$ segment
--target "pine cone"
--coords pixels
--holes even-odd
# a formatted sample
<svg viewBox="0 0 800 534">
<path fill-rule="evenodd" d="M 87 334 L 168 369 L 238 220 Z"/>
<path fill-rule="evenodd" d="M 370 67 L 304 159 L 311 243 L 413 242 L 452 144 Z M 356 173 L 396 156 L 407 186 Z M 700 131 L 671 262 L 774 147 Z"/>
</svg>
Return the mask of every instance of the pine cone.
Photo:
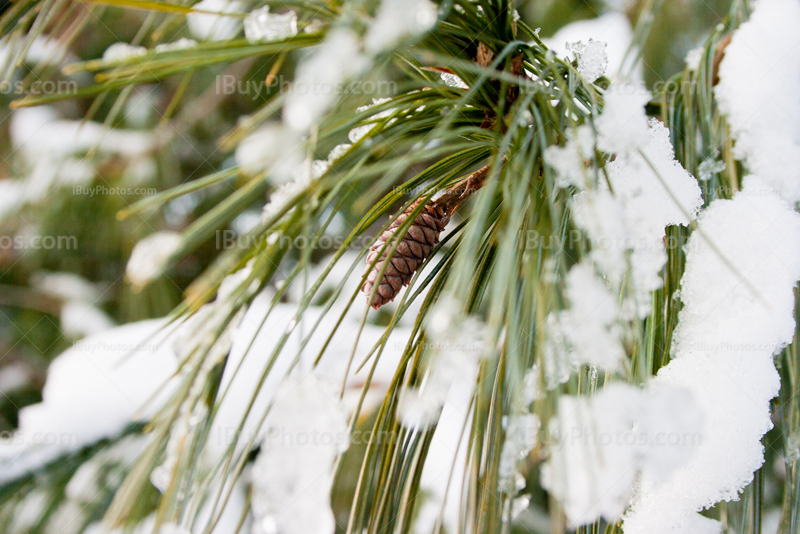
<svg viewBox="0 0 800 534">
<path fill-rule="evenodd" d="M 486 166 L 460 182 L 435 201 L 429 201 L 418 214 L 392 256 L 388 256 L 394 244 L 385 245 L 391 240 L 395 233 L 419 206 L 423 199 L 419 199 L 394 220 L 370 248 L 366 260 L 368 271 L 380 253 L 380 258 L 371 269 L 362 289 L 369 299 L 384 264 L 389 261 L 385 271 L 372 298 L 371 305 L 376 310 L 387 303 L 392 301 L 402 288 L 408 284 L 416 271 L 430 255 L 434 247 L 438 244 L 440 234 L 449 222 L 451 216 L 460 203 L 481 187 L 490 167 Z"/>
</svg>

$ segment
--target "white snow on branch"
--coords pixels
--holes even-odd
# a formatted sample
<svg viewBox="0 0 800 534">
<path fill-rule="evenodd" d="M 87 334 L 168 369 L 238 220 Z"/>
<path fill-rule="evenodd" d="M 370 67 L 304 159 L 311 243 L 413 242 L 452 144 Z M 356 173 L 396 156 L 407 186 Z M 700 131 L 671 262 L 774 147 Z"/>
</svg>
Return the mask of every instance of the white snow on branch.
<svg viewBox="0 0 800 534">
<path fill-rule="evenodd" d="M 623 512 L 633 490 L 638 473 L 651 473 L 660 480 L 685 463 L 701 441 L 703 421 L 696 408 L 691 394 L 684 389 L 658 385 L 644 390 L 625 384 L 613 383 L 592 397 L 562 397 L 559 401 L 557 416 L 550 421 L 550 433 L 553 440 L 550 459 L 542 468 L 542 483 L 563 505 L 571 528 L 602 518 L 614 522 Z"/>
<path fill-rule="evenodd" d="M 321 118 L 338 96 L 337 89 L 345 79 L 362 71 L 370 62 L 361 52 L 358 37 L 350 30 L 342 29 L 328 31 L 325 39 L 313 53 L 298 66 L 294 82 L 283 109 L 285 123 L 299 132 L 306 132 Z"/>
<path fill-rule="evenodd" d="M 607 43 L 601 41 L 597 41 L 590 38 L 586 44 L 581 41 L 571 43 L 567 43 L 567 49 L 576 57 L 578 64 L 578 71 L 587 81 L 593 82 L 605 74 L 608 63 L 608 56 L 606 50 Z"/>
<path fill-rule="evenodd" d="M 175 384 L 168 381 L 177 368 L 177 360 L 172 352 L 167 332 L 158 333 L 167 323 L 163 320 L 149 320 L 114 328 L 80 341 L 53 361 L 49 368 L 42 402 L 22 409 L 19 416 L 19 428 L 10 438 L 0 440 L 0 481 L 11 480 L 56 458 L 62 454 L 75 451 L 100 439 L 117 435 L 132 422 L 145 419 L 169 396 Z M 148 400 L 154 400 L 147 411 L 142 411 Z"/>
<path fill-rule="evenodd" d="M 427 495 L 414 522 L 413 533 L 430 533 L 439 520 L 448 532 L 458 531 L 462 495 L 467 483 L 464 479 L 472 411 L 472 401 L 481 358 L 484 354 L 487 335 L 486 326 L 473 318 L 463 316 L 459 303 L 450 299 L 442 299 L 435 305 L 426 324 L 426 332 L 434 351 L 426 377 L 421 388 L 404 392 L 399 411 L 400 422 L 411 429 L 419 429 L 436 423 L 436 427 L 427 454 L 420 481 L 420 489 Z"/>
<path fill-rule="evenodd" d="M 376 14 L 375 18 L 369 28 L 365 41 L 366 49 L 372 53 L 378 53 L 395 45 L 404 37 L 418 35 L 428 31 L 435 25 L 438 17 L 438 7 L 429 0 L 382 0 Z"/>
<path fill-rule="evenodd" d="M 267 123 L 243 139 L 237 146 L 235 153 L 236 161 L 246 173 L 257 174 L 266 170 L 270 171 L 269 177 L 271 182 L 276 185 L 288 182 L 292 177 L 293 173 L 303 160 L 304 156 L 303 139 L 292 130 L 280 123 Z"/>
<path fill-rule="evenodd" d="M 457 75 L 453 73 L 445 72 L 441 72 L 440 75 L 442 81 L 448 86 L 457 88 L 462 89 L 469 89 L 469 86 Z"/>
<path fill-rule="evenodd" d="M 552 37 L 543 39 L 547 47 L 561 57 L 565 56 L 569 52 L 568 45 L 578 41 L 585 42 L 590 39 L 606 43 L 605 50 L 608 60 L 606 74 L 614 80 L 623 68 L 623 61 L 626 68 L 632 66 L 630 75 L 633 82 L 643 80 L 641 64 L 632 65 L 632 61 L 636 60 L 639 54 L 638 49 L 632 50 L 627 59 L 625 56 L 631 45 L 633 34 L 631 24 L 625 15 L 618 13 L 607 13 L 597 18 L 576 21 L 566 25 L 557 31 Z"/>
<path fill-rule="evenodd" d="M 665 228 L 670 225 L 686 225 L 695 218 L 702 204 L 701 191 L 694 178 L 675 159 L 668 131 L 659 121 L 652 120 L 648 128 L 642 113 L 634 122 L 644 125 L 644 137 L 638 150 L 618 154 L 616 159 L 607 165 L 608 179 L 614 194 L 602 189 L 588 190 L 575 197 L 573 208 L 576 224 L 587 232 L 592 244 L 590 256 L 602 273 L 609 277 L 613 284 L 621 284 L 624 274 L 630 273 L 633 293 L 624 304 L 624 314 L 644 317 L 650 313 L 651 293 L 662 286 L 661 270 L 667 259 L 664 241 L 666 235 Z"/>
<path fill-rule="evenodd" d="M 234 38 L 240 33 L 242 26 L 242 19 L 235 16 L 225 16 L 229 14 L 237 14 L 242 12 L 244 8 L 243 4 L 237 0 L 202 0 L 191 7 L 201 13 L 189 13 L 186 18 L 189 29 L 194 36 L 202 40 L 221 41 Z M 218 16 L 212 13 L 221 13 Z"/>
<path fill-rule="evenodd" d="M 398 416 L 401 424 L 409 428 L 425 428 L 436 423 L 447 398 L 449 390 L 453 387 L 461 387 L 471 390 L 474 383 L 480 359 L 485 347 L 486 327 L 476 319 L 460 315 L 458 305 L 453 301 L 445 299 L 437 303 L 432 311 L 426 329 L 432 354 L 431 363 L 423 386 L 405 392 L 400 404 Z"/>
<path fill-rule="evenodd" d="M 576 128 L 575 132 L 568 131 L 566 135 L 567 139 L 566 146 L 552 145 L 547 148 L 544 155 L 546 163 L 556 171 L 555 183 L 557 187 L 565 188 L 572 185 L 579 189 L 584 189 L 587 184 L 588 171 L 585 163 L 593 158 L 595 149 L 594 145 L 595 141 L 591 126 L 583 125 Z"/>
<path fill-rule="evenodd" d="M 703 46 L 699 46 L 690 50 L 686 55 L 685 60 L 687 68 L 691 71 L 696 71 L 699 67 L 703 57 L 705 53 L 705 49 Z"/>
<path fill-rule="evenodd" d="M 141 287 L 164 274 L 164 270 L 168 267 L 167 263 L 182 244 L 181 236 L 177 233 L 164 231 L 149 235 L 135 244 L 126 267 L 126 278 L 136 287 Z"/>
<path fill-rule="evenodd" d="M 727 47 L 719 69 L 719 82 L 715 89 L 720 108 L 727 116 L 735 141 L 734 154 L 745 162 L 750 171 L 760 177 L 792 204 L 800 201 L 800 78 L 800 34 L 796 31 L 800 20 L 800 4 L 794 0 L 759 0 L 751 17 L 736 31 Z"/>
<path fill-rule="evenodd" d="M 142 46 L 137 46 L 122 42 L 117 42 L 110 45 L 103 53 L 102 58 L 105 61 L 122 61 L 136 57 L 144 56 L 147 52 L 146 48 Z"/>
<path fill-rule="evenodd" d="M 612 369 L 617 366 L 625 354 L 620 340 L 621 330 L 618 322 L 621 314 L 617 300 L 594 273 L 590 264 L 579 264 L 570 269 L 566 279 L 566 292 L 570 305 L 569 309 L 561 313 L 559 324 L 563 331 L 564 336 L 571 350 L 572 359 L 578 364 L 586 364 L 603 369 Z"/>
<path fill-rule="evenodd" d="M 686 388 L 691 391 L 706 418 L 706 428 L 701 445 L 689 462 L 660 484 L 652 474 L 645 473 L 624 524 L 625 534 L 673 534 L 689 532 L 721 533 L 720 523 L 702 517 L 697 512 L 722 500 L 735 500 L 764 460 L 761 438 L 772 427 L 769 402 L 778 392 L 781 383 L 773 363 L 773 355 L 792 340 L 794 332 L 794 287 L 800 276 L 800 215 L 792 211 L 776 193 L 756 177 L 745 178 L 745 188 L 731 200 L 716 200 L 699 218 L 699 228 L 689 241 L 686 269 L 682 282 L 681 296 L 684 304 L 674 336 L 672 361 L 658 373 L 653 384 Z"/>
<path fill-rule="evenodd" d="M 17 148 L 21 148 L 27 157 L 34 162 L 41 158 L 62 159 L 71 154 L 85 152 L 96 149 L 102 152 L 114 153 L 131 158 L 141 158 L 157 148 L 159 140 L 151 133 L 133 130 L 111 129 L 98 122 L 60 119 L 56 110 L 47 106 L 18 109 L 13 112 L 9 131 L 12 143 Z"/>
<path fill-rule="evenodd" d="M 598 133 L 597 145 L 600 150 L 615 154 L 625 153 L 637 150 L 648 139 L 647 130 L 647 119 L 644 107 L 650 99 L 650 92 L 641 84 L 619 83 L 612 83 L 603 95 L 604 106 L 602 113 L 595 121 Z"/>
<path fill-rule="evenodd" d="M 266 421 L 267 434 L 252 470 L 253 486 L 252 509 L 254 517 L 253 534 L 270 534 L 277 532 L 288 534 L 333 534 L 336 524 L 330 502 L 330 494 L 334 475 L 333 471 L 335 458 L 348 448 L 350 439 L 346 412 L 333 385 L 320 380 L 312 373 L 300 378 L 289 377 L 281 386 Z"/>
<path fill-rule="evenodd" d="M 244 20 L 244 30 L 246 38 L 252 42 L 282 40 L 293 36 L 297 34 L 297 16 L 295 12 L 290 10 L 283 14 L 270 13 L 268 5 L 252 11 Z"/>
</svg>

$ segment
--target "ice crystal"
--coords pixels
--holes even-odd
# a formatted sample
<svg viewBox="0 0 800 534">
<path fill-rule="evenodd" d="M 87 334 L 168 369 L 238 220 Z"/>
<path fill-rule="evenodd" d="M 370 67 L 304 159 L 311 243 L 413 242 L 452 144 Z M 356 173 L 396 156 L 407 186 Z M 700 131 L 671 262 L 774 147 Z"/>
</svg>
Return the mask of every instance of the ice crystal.
<svg viewBox="0 0 800 534">
<path fill-rule="evenodd" d="M 593 82 L 605 74 L 608 63 L 608 58 L 606 50 L 606 43 L 601 41 L 596 41 L 590 38 L 586 44 L 581 41 L 567 44 L 567 48 L 576 57 L 578 64 L 578 71 L 587 81 Z"/>
<path fill-rule="evenodd" d="M 702 161 L 698 167 L 697 178 L 702 181 L 706 181 L 713 177 L 713 175 L 723 172 L 726 168 L 726 164 L 715 157 L 710 157 Z"/>
<path fill-rule="evenodd" d="M 269 12 L 269 6 L 264 6 L 254 10 L 244 19 L 244 30 L 246 38 L 251 42 L 284 40 L 297 34 L 297 16 L 295 12 L 291 10 L 283 14 L 274 14 Z"/>
<path fill-rule="evenodd" d="M 449 86 L 461 89 L 469 89 L 468 85 L 457 75 L 452 73 L 445 72 L 441 72 L 440 75 L 441 78 L 444 83 Z"/>
</svg>

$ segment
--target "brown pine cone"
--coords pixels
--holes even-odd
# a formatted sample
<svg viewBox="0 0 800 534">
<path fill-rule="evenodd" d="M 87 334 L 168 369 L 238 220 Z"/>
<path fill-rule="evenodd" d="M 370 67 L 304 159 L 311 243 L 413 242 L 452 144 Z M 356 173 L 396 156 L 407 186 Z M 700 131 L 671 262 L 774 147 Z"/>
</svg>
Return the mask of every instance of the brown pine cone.
<svg viewBox="0 0 800 534">
<path fill-rule="evenodd" d="M 418 214 L 392 256 L 388 257 L 394 244 L 385 245 L 424 199 L 419 199 L 394 220 L 390 225 L 376 240 L 366 258 L 369 274 L 361 289 L 369 298 L 386 261 L 390 261 L 372 298 L 371 305 L 376 310 L 387 303 L 392 301 L 402 288 L 408 284 L 416 271 L 430 255 L 434 247 L 438 244 L 440 234 L 445 228 L 458 205 L 481 187 L 490 167 L 486 166 L 460 182 L 435 201 L 429 201 Z M 372 266 L 380 253 L 380 259 Z"/>
<path fill-rule="evenodd" d="M 439 235 L 449 221 L 451 213 L 431 201 L 420 212 L 390 260 L 383 277 L 372 300 L 371 306 L 376 309 L 393 300 L 403 286 L 407 285 L 416 271 L 429 256 L 433 248 L 439 241 Z M 368 298 L 391 249 L 391 244 L 381 253 L 385 244 L 419 205 L 422 198 L 412 205 L 402 214 L 382 233 L 371 247 L 366 259 L 369 267 L 380 253 L 381 259 L 375 264 L 362 288 Z"/>
</svg>

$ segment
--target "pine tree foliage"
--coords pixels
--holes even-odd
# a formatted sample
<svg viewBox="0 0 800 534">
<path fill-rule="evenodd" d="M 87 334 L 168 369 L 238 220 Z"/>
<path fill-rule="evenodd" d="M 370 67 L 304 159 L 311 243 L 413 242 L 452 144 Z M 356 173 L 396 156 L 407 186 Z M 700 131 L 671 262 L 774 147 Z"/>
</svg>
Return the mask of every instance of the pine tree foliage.
<svg viewBox="0 0 800 534">
<path fill-rule="evenodd" d="M 441 317 L 450 322 L 448 344 L 468 343 L 480 348 L 442 372 L 458 376 L 457 367 L 474 365 L 469 413 L 460 437 L 467 455 L 461 471 L 449 470 L 461 532 L 516 532 L 534 526 L 514 517 L 521 502 L 548 519 L 552 533 L 569 528 L 562 504 L 540 486 L 540 471 L 553 439 L 548 428 L 563 395 L 591 395 L 613 381 L 641 385 L 670 362 L 670 346 L 681 306 L 679 291 L 686 260 L 684 246 L 697 224 L 667 227 L 667 262 L 645 315 L 629 314 L 615 324 L 622 340 L 623 363 L 605 370 L 585 364 L 566 369 L 555 368 L 559 347 L 547 318 L 569 309 L 568 273 L 593 253 L 592 237 L 575 221 L 574 200 L 581 190 L 607 190 L 614 153 L 597 146 L 595 137 L 610 79 L 587 80 L 576 61 L 557 57 L 505 0 L 446 0 L 436 7 L 438 18 L 429 31 L 404 33 L 385 47 L 357 54 L 369 67 L 354 67 L 344 82 L 391 80 L 399 90 L 379 101 L 358 93 L 337 95 L 295 143 L 279 144 L 294 131 L 283 123 L 292 90 L 277 91 L 218 142 L 226 150 L 241 149 L 255 133 L 275 131 L 276 158 L 265 154 L 263 168 L 236 165 L 138 200 L 117 214 L 122 218 L 161 211 L 168 202 L 227 182 L 236 187 L 185 228 L 164 263 L 168 268 L 200 249 L 266 193 L 269 203 L 258 222 L 238 242 L 247 244 L 223 250 L 190 284 L 180 305 L 170 313 L 176 324 L 187 319 L 193 334 L 180 341 L 179 387 L 148 423 L 74 453 L 0 489 L 0 528 L 10 533 L 25 499 L 47 480 L 45 514 L 25 530 L 43 533 L 58 516 L 66 484 L 87 460 L 97 461 L 108 482 L 101 501 L 82 514 L 80 528 L 101 517 L 107 527 L 130 527 L 154 513 L 153 533 L 168 523 L 211 534 L 239 483 L 250 484 L 264 444 L 244 423 L 249 416 L 264 425 L 269 413 L 243 414 L 222 454 L 210 467 L 205 459 L 216 412 L 227 394 L 222 380 L 233 337 L 247 309 L 264 289 L 274 290 L 266 315 L 276 313 L 293 285 L 305 287 L 288 329 L 278 335 L 272 352 L 260 354 L 262 386 L 287 352 L 297 367 L 313 335 L 327 340 L 312 360 L 320 364 L 331 357 L 331 342 L 349 312 L 356 310 L 363 326 L 381 321 L 385 331 L 362 362 L 354 359 L 362 330 L 351 336 L 349 369 L 371 377 L 403 319 L 413 323 L 390 387 L 375 414 L 362 410 L 370 385 L 368 377 L 358 405 L 347 422 L 348 432 L 369 431 L 372 439 L 337 456 L 332 490 L 338 533 L 411 532 L 427 496 L 419 490 L 438 419 L 410 424 L 403 408 L 441 361 Z M 330 36 L 348 32 L 365 51 L 381 1 L 268 1 L 272 12 L 296 12 L 298 33 L 271 42 L 232 38 L 183 47 L 165 47 L 194 9 L 186 4 L 141 0 L 86 2 L 84 12 L 95 15 L 110 6 L 148 12 L 134 42 L 146 48 L 134 54 L 70 63 L 62 72 L 92 80 L 73 94 L 28 95 L 11 103 L 17 109 L 79 98 L 91 98 L 90 115 L 106 108 L 109 126 L 133 87 L 167 79 L 179 81 L 162 121 L 186 117 L 183 94 L 189 84 L 241 62 L 259 61 L 270 67 L 269 76 L 299 76 L 311 56 Z M 727 33 L 748 17 L 748 2 L 734 2 L 725 28 L 712 31 L 697 69 L 682 71 L 646 104 L 647 113 L 667 126 L 678 162 L 696 176 L 703 161 L 719 158 L 725 165 L 700 183 L 705 204 L 741 189 L 742 164 L 734 158 L 728 127 L 714 99 L 715 72 Z M 28 0 L 15 3 L 0 17 L 0 34 L 10 42 L 29 43 L 64 10 L 78 9 L 64 0 Z M 800 422 L 796 392 L 800 365 L 794 343 L 780 357 L 783 388 L 774 404 L 783 436 L 767 435 L 778 449 L 790 450 Z M 760 472 L 739 503 L 724 503 L 708 513 L 734 532 L 759 532 L 765 490 Z M 546 160 L 548 148 L 566 146 L 588 127 L 593 139 L 579 171 L 583 186 L 564 185 Z M 797 532 L 800 497 L 798 458 L 786 458 L 780 533 Z M 353 226 L 317 279 L 308 277 L 329 229 L 343 218 Z M 508 465 L 513 419 L 536 415 L 535 445 Z M 620 304 L 638 298 L 630 282 L 632 263 L 619 283 L 607 279 L 607 287 Z M 132 442 L 142 450 L 121 464 L 102 455 Z M 577 532 L 622 532 L 621 523 L 599 519 Z M 348 274 L 364 272 L 355 291 L 333 275 L 344 261 Z M 636 37 L 646 39 L 648 16 L 660 2 L 646 2 Z M 51 30 L 66 42 L 78 38 L 85 16 L 74 27 Z M 296 328 L 303 333 L 300 347 L 287 343 Z M 442 506 L 434 531 L 445 531 Z M 244 508 L 247 515 L 258 506 L 254 495 Z M 291 162 L 288 180 L 280 166 Z M 319 315 L 307 311 L 323 301 Z"/>
</svg>

